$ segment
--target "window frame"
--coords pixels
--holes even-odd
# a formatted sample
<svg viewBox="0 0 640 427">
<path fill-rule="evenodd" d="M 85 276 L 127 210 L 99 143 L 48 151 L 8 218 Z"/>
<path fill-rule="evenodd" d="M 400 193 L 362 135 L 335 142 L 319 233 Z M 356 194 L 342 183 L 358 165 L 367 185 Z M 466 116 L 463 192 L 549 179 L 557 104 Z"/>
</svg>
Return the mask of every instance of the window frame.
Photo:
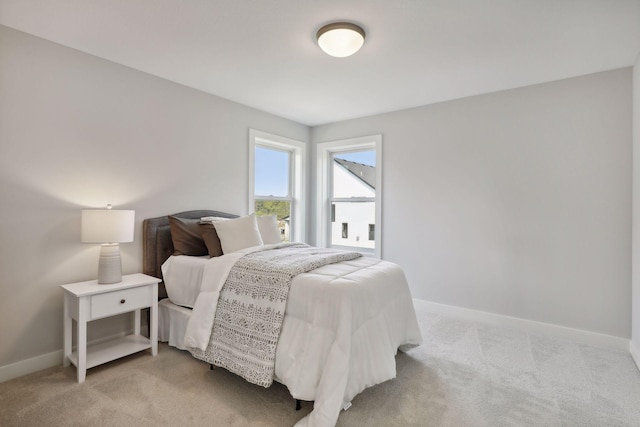
<svg viewBox="0 0 640 427">
<path fill-rule="evenodd" d="M 322 247 L 329 247 L 331 242 L 331 204 L 338 199 L 332 198 L 332 169 L 333 155 L 357 151 L 375 150 L 376 157 L 375 219 L 375 225 L 374 233 L 375 241 L 374 250 L 358 247 L 348 247 L 349 249 L 357 251 L 367 255 L 373 255 L 378 258 L 382 258 L 382 241 L 381 237 L 382 229 L 382 134 L 374 135 L 317 143 L 317 204 L 319 216 L 319 224 L 316 231 L 316 243 Z M 363 198 L 349 198 L 341 201 L 357 201 Z M 341 249 L 346 247 L 340 244 Z"/>
<path fill-rule="evenodd" d="M 304 241 L 306 221 L 305 214 L 306 201 L 304 195 L 305 182 L 304 167 L 306 163 L 306 143 L 254 129 L 249 129 L 249 167 L 248 198 L 248 212 L 255 212 L 255 200 L 290 201 L 290 241 Z M 288 152 L 290 153 L 289 170 L 288 197 L 255 195 L 255 153 L 256 147 Z"/>
</svg>

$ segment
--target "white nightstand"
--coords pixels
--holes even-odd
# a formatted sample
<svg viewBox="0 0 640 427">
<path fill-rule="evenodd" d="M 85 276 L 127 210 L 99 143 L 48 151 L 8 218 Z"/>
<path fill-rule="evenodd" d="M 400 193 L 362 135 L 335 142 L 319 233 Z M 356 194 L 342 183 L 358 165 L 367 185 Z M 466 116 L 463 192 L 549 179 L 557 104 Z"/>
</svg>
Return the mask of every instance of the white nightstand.
<svg viewBox="0 0 640 427">
<path fill-rule="evenodd" d="M 64 292 L 64 349 L 63 364 L 66 368 L 72 362 L 77 368 L 78 383 L 84 382 L 86 377 L 86 369 L 150 348 L 154 357 L 157 353 L 157 285 L 162 280 L 143 274 L 132 274 L 122 276 L 122 282 L 113 284 L 97 284 L 97 280 L 62 285 Z M 135 310 L 134 334 L 112 339 L 87 347 L 87 322 Z M 140 334 L 141 308 L 150 307 L 150 340 Z M 72 352 L 72 318 L 77 321 L 77 351 Z"/>
</svg>

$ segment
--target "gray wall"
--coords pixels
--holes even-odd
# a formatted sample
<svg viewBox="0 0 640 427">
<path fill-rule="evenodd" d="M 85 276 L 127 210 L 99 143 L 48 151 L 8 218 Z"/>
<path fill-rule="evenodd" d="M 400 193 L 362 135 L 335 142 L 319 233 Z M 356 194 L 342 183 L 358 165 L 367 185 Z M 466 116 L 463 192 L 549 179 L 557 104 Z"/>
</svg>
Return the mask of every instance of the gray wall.
<svg viewBox="0 0 640 427">
<path fill-rule="evenodd" d="M 629 338 L 631 333 L 631 183 L 632 163 L 631 110 L 632 76 L 631 67 L 613 71 L 311 128 L 314 143 L 381 133 L 383 137 L 383 257 L 403 265 L 415 298 Z"/>
<path fill-rule="evenodd" d="M 144 218 L 197 208 L 212 208 L 239 214 L 247 212 L 248 132 L 249 127 L 303 141 L 309 141 L 308 127 L 200 92 L 37 38 L 0 26 L 0 367 L 62 349 L 62 283 L 96 278 L 99 246 L 80 243 L 80 209 L 88 207 L 102 207 L 111 202 L 117 208 L 134 209 L 136 213 L 136 242 L 121 245 L 124 273 L 142 271 L 141 223 Z M 90 323 L 90 339 L 123 330 L 130 316 Z"/>
</svg>

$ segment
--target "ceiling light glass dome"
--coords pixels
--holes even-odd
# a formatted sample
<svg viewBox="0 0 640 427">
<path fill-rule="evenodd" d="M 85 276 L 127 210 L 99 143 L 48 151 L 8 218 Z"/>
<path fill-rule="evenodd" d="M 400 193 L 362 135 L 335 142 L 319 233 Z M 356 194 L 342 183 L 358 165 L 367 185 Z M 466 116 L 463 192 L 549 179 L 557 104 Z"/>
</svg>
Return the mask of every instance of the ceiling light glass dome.
<svg viewBox="0 0 640 427">
<path fill-rule="evenodd" d="M 335 57 L 346 57 L 354 54 L 363 46 L 365 38 L 365 31 L 359 26 L 351 23 L 341 22 L 328 24 L 322 27 L 316 34 L 318 44 L 323 51 L 328 54 Z"/>
</svg>

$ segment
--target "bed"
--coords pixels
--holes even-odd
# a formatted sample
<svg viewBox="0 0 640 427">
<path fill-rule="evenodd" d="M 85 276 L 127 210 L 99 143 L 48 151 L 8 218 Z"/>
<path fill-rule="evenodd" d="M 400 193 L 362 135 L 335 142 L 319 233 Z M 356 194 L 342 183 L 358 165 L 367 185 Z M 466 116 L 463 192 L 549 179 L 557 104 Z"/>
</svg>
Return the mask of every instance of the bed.
<svg viewBox="0 0 640 427">
<path fill-rule="evenodd" d="M 332 427 L 336 424 L 341 409 L 348 407 L 352 398 L 366 388 L 394 378 L 396 374 L 395 357 L 398 349 L 404 351 L 421 343 L 421 336 L 404 272 L 395 264 L 367 257 L 358 257 L 335 263 L 330 263 L 296 275 L 291 280 L 275 349 L 273 379 L 285 385 L 294 399 L 314 402 L 314 410 L 299 421 L 296 426 Z M 158 330 L 159 340 L 177 348 L 190 351 L 197 358 L 215 364 L 211 358 L 214 334 L 204 327 L 200 327 L 200 336 L 206 331 L 207 339 L 205 352 L 194 347 L 194 325 L 207 324 L 200 321 L 206 294 L 216 296 L 206 304 L 214 308 L 219 294 L 207 292 L 211 275 L 225 265 L 231 266 L 255 254 L 292 250 L 294 245 L 269 245 L 241 250 L 216 257 L 175 255 L 169 217 L 195 221 L 207 217 L 235 219 L 235 215 L 209 210 L 199 210 L 148 219 L 143 222 L 144 258 L 144 273 L 164 279 L 160 287 L 159 320 Z M 309 251 L 314 248 L 296 248 Z"/>
</svg>

